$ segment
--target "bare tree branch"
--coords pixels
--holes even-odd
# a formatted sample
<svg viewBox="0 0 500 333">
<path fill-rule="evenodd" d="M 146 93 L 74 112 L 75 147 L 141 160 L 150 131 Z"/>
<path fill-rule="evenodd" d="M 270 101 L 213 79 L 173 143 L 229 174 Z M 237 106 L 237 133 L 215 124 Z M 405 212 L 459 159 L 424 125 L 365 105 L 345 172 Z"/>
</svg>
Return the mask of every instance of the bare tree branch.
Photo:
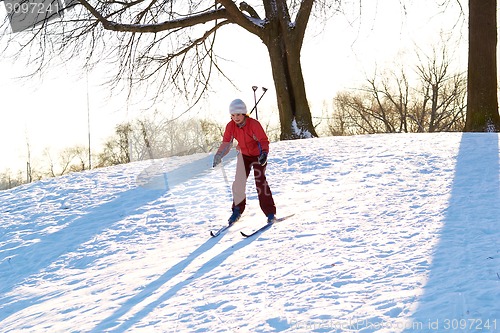
<svg viewBox="0 0 500 333">
<path fill-rule="evenodd" d="M 150 33 L 154 33 L 202 24 L 219 19 L 227 18 L 227 11 L 223 8 L 197 14 L 174 20 L 164 22 L 157 24 L 126 24 L 114 22 L 107 19 L 96 9 L 85 0 L 78 0 L 103 26 L 107 30 L 123 32 Z M 137 19 L 138 20 L 144 15 L 144 11 Z"/>
</svg>

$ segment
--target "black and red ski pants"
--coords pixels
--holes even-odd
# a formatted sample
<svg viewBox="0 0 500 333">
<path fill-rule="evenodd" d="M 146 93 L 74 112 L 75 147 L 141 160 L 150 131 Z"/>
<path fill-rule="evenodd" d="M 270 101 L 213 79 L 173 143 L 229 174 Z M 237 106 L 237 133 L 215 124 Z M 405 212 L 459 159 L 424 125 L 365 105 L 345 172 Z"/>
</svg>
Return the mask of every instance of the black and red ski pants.
<svg viewBox="0 0 500 333">
<path fill-rule="evenodd" d="M 232 207 L 238 206 L 241 214 L 245 210 L 246 202 L 246 184 L 251 168 L 253 168 L 256 188 L 258 195 L 259 203 L 262 210 L 267 217 L 270 214 L 276 214 L 276 208 L 270 188 L 267 182 L 265 173 L 266 169 L 266 166 L 261 166 L 258 161 L 258 156 L 249 156 L 239 153 L 237 157 L 237 162 L 235 180 L 232 187 L 233 199 L 233 203 Z"/>
</svg>

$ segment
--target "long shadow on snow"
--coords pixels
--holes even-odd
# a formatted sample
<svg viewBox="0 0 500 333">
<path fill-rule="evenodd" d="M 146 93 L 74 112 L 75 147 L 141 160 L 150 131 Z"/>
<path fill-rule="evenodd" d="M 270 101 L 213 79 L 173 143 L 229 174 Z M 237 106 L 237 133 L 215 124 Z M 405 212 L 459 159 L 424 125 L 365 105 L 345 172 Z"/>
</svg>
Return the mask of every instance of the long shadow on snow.
<svg viewBox="0 0 500 333">
<path fill-rule="evenodd" d="M 4 252 L 5 257 L 15 255 L 15 260 L 11 267 L 10 261 L 5 261 L 0 269 L 0 304 L 8 304 L 0 307 L 0 322 L 20 309 L 42 301 L 51 296 L 43 295 L 17 301 L 9 304 L 13 297 L 1 296 L 13 291 L 15 287 L 29 277 L 46 269 L 64 255 L 78 250 L 81 245 L 91 240 L 100 233 L 123 219 L 123 217 L 137 213 L 141 207 L 159 198 L 169 190 L 180 184 L 210 171 L 207 167 L 211 162 L 211 154 L 201 159 L 184 165 L 165 174 L 160 171 L 147 174 L 141 174 L 142 178 L 137 180 L 139 184 L 148 187 L 149 183 L 159 183 L 157 178 L 161 178 L 161 182 L 165 185 L 154 190 L 138 187 L 119 193 L 116 198 L 99 206 L 94 208 L 85 215 L 77 218 L 62 229 L 47 235 L 38 242 L 22 248 Z M 164 209 L 175 213 L 175 207 L 169 206 Z M 23 263 L 17 271 L 15 261 Z M 155 169 L 153 164 L 149 171 Z"/>
<path fill-rule="evenodd" d="M 150 313 L 158 306 L 169 299 L 193 281 L 201 277 L 216 268 L 234 253 L 253 242 L 257 237 L 246 238 L 235 244 L 230 245 L 227 249 L 222 252 L 208 261 L 189 277 L 173 286 L 164 293 L 143 307 L 131 317 L 120 323 L 120 318 L 127 314 L 133 308 L 144 301 L 171 279 L 180 274 L 198 257 L 215 246 L 223 237 L 222 235 L 216 238 L 210 238 L 189 255 L 188 257 L 172 267 L 157 279 L 149 284 L 138 294 L 134 296 L 127 301 L 110 316 L 105 319 L 92 330 L 92 332 L 124 332 L 131 328 L 134 324 L 138 323 Z"/>
<path fill-rule="evenodd" d="M 85 243 L 91 240 L 102 231 L 122 220 L 124 216 L 134 214 L 142 206 L 162 196 L 166 191 L 154 191 L 135 188 L 118 194 L 116 198 L 97 207 L 85 215 L 75 219 L 67 227 L 45 236 L 38 242 L 27 247 L 21 248 L 20 253 L 16 256 L 13 264 L 8 263 L 9 269 L 5 263 L 0 274 L 0 295 L 4 295 L 14 290 L 16 286 L 35 274 L 42 272 L 67 253 L 76 252 Z M 0 321 L 19 310 L 45 299 L 47 294 L 18 301 L 2 307 L 0 314 Z M 12 297 L 0 297 L 0 303 L 7 304 Z M 22 262 L 19 268 L 15 266 L 17 262 Z"/>
<path fill-rule="evenodd" d="M 497 256 L 499 231 L 488 233 L 492 225 L 497 225 L 500 215 L 500 196 L 498 135 L 493 133 L 483 133 L 479 134 L 465 133 L 461 139 L 449 203 L 439 241 L 435 250 L 432 263 L 429 268 L 430 273 L 417 309 L 413 316 L 413 327 L 407 327 L 406 332 L 439 332 L 460 324 L 460 320 L 469 324 L 479 324 L 479 320 L 483 321 L 497 319 L 499 312 L 497 295 L 488 295 L 488 291 L 494 290 L 498 283 L 497 276 L 485 268 L 494 261 L 484 255 L 485 250 L 492 251 L 491 256 Z M 488 302 L 487 306 L 489 313 L 476 313 L 473 305 Z M 481 296 L 474 293 L 478 289 L 472 287 L 478 283 L 483 286 L 490 285 Z M 473 323 L 467 319 L 478 320 Z"/>
</svg>

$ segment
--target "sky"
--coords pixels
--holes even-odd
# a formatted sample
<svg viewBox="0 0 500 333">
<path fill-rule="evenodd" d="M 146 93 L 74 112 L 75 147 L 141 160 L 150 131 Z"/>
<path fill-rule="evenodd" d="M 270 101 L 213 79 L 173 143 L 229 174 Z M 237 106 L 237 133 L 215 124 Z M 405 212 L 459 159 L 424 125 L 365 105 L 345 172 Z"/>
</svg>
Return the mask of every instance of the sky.
<svg viewBox="0 0 500 333">
<path fill-rule="evenodd" d="M 115 125 L 138 116 L 140 111 L 151 105 L 136 98 L 129 102 L 124 94 L 115 93 L 110 97 L 110 89 L 102 84 L 108 79 L 101 68 L 88 73 L 79 66 L 85 59 L 76 59 L 70 64 L 61 64 L 44 72 L 43 76 L 29 79 L 15 79 L 28 73 L 23 61 L 15 62 L 0 60 L 0 90 L 3 129 L 0 134 L 0 172 L 6 168 L 24 170 L 27 159 L 28 143 L 33 164 L 42 158 L 43 151 L 49 147 L 55 157 L 58 150 L 76 145 L 87 146 L 89 127 L 91 135 L 91 149 L 98 152 L 102 142 L 112 135 Z M 415 47 L 426 48 L 441 43 L 440 30 L 449 31 L 457 19 L 457 10 L 447 10 L 448 20 L 443 20 L 443 16 L 435 15 L 439 11 L 432 0 L 421 0 L 403 10 L 399 0 L 364 1 L 362 8 L 354 6 L 346 10 L 346 15 L 335 15 L 325 24 L 310 23 L 302 51 L 302 63 L 307 92 L 314 117 L 321 117 L 324 103 L 330 101 L 338 91 L 359 87 L 364 81 L 366 75 L 372 75 L 375 70 L 392 68 L 395 61 L 410 63 L 415 61 Z M 259 86 L 258 95 L 265 86 L 268 90 L 259 107 L 259 119 L 277 122 L 276 101 L 270 67 L 265 47 L 256 37 L 237 28 L 222 30 L 219 36 L 224 44 L 222 57 L 230 60 L 225 67 L 236 87 L 222 81 L 213 82 L 213 93 L 185 117 L 209 118 L 222 123 L 227 121 L 227 106 L 233 98 L 241 98 L 246 101 L 250 109 L 253 105 L 253 93 L 251 86 Z M 171 105 L 167 102 L 153 106 L 169 116 L 179 110 L 178 105 Z M 462 67 L 464 63 L 463 52 L 454 58 Z M 4 7 L 0 4 L 0 17 L 5 15 Z"/>
<path fill-rule="evenodd" d="M 252 238 L 243 238 L 239 231 L 249 233 L 266 224 L 266 216 L 261 212 L 251 174 L 248 180 L 246 209 L 240 220 L 217 238 L 211 238 L 209 232 L 227 224 L 231 206 L 230 185 L 237 164 L 233 155 L 216 168 L 209 167 L 214 153 L 137 162 L 80 172 L 23 185 L 0 193 L 0 331 L 12 333 L 39 332 L 140 333 L 193 332 L 227 333 L 232 332 L 427 333 L 500 332 L 500 206 L 499 133 L 409 133 L 352 136 L 273 142 L 266 172 L 279 217 L 291 216 Z"/>
</svg>

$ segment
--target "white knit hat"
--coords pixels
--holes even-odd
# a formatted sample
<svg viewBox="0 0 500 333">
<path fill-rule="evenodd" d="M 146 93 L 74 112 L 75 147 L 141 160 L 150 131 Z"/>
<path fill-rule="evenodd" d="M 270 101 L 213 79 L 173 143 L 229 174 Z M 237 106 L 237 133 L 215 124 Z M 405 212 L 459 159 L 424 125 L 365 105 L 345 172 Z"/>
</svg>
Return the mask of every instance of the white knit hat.
<svg viewBox="0 0 500 333">
<path fill-rule="evenodd" d="M 247 109 L 245 103 L 240 99 L 234 99 L 230 104 L 229 109 L 229 113 L 232 114 L 247 114 Z"/>
</svg>

